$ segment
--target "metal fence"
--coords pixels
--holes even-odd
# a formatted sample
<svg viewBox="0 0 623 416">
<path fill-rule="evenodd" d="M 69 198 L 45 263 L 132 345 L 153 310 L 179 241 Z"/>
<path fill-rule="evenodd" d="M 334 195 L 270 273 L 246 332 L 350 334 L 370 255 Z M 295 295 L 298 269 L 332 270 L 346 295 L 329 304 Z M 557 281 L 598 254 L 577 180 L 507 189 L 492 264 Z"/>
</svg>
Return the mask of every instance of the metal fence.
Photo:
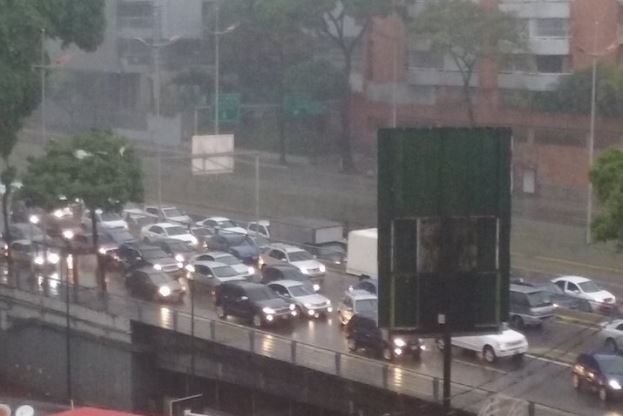
<svg viewBox="0 0 623 416">
<path fill-rule="evenodd" d="M 63 281 L 34 281 L 26 284 L 22 282 L 17 289 L 15 282 L 5 278 L 0 284 L 0 298 L 8 302 L 18 302 L 17 295 L 38 295 L 30 298 L 32 309 L 53 308 L 58 314 L 69 313 L 73 322 L 82 318 L 79 313 L 82 308 L 98 312 L 103 316 L 127 319 L 189 335 L 193 330 L 190 319 L 194 319 L 194 337 L 300 366 L 356 382 L 437 403 L 441 403 L 441 380 L 409 368 L 297 341 L 283 336 L 217 319 L 200 313 L 193 316 L 189 313 L 172 306 L 164 306 L 125 297 L 102 293 L 96 289 L 71 286 L 68 293 Z M 488 399 L 498 393 L 493 391 L 464 384 L 452 382 L 453 407 L 477 412 Z M 521 399 L 515 399 L 522 411 L 514 414 L 518 416 L 548 416 L 569 415 L 569 412 L 536 403 L 530 403 Z M 37 301 L 41 298 L 47 298 L 45 303 Z M 23 297 L 19 302 L 25 302 Z"/>
</svg>

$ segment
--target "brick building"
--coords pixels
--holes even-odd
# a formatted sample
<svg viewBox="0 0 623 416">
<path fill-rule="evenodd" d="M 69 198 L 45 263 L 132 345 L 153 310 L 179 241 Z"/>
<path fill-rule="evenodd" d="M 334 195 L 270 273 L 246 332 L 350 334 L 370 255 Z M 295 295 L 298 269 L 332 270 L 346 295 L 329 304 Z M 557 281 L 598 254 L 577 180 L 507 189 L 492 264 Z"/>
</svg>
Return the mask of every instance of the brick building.
<svg viewBox="0 0 623 416">
<path fill-rule="evenodd" d="M 540 200 L 580 207 L 586 202 L 588 155 L 589 117 L 569 114 L 540 113 L 525 109 L 519 109 L 510 104 L 517 91 L 545 91 L 554 89 L 558 81 L 575 70 L 590 67 L 594 54 L 600 61 L 619 62 L 623 40 L 623 2 L 615 0 L 479 0 L 483 6 L 496 7 L 515 14 L 524 24 L 528 41 L 528 51 L 499 63 L 487 58 L 479 60 L 472 82 L 476 121 L 478 125 L 511 126 L 514 131 L 513 177 L 514 191 L 517 196 L 537 196 Z M 377 127 L 392 126 L 394 119 L 397 126 L 426 125 L 466 125 L 468 120 L 460 89 L 461 83 L 460 72 L 450 59 L 435 57 L 425 43 L 411 37 L 399 18 L 391 16 L 375 21 L 367 35 L 364 46 L 365 61 L 362 87 L 354 96 L 354 130 L 362 150 L 373 152 Z M 596 118 L 595 151 L 621 142 L 623 120 Z M 430 0 L 415 0 L 409 7 L 409 14 L 414 17 Z"/>
</svg>

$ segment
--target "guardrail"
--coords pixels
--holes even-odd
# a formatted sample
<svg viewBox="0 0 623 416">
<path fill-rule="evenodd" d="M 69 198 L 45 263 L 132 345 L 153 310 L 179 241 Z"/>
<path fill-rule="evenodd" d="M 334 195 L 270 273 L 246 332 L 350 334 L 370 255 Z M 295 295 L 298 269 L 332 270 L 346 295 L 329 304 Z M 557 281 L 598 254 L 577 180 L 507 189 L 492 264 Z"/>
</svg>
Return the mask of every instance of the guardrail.
<svg viewBox="0 0 623 416">
<path fill-rule="evenodd" d="M 441 379 L 402 366 L 300 342 L 283 336 L 198 314 L 193 315 L 174 306 L 164 306 L 131 298 L 104 293 L 92 288 L 70 286 L 68 293 L 64 282 L 51 280 L 30 280 L 27 284 L 22 281 L 16 288 L 15 282 L 0 281 L 0 298 L 7 298 L 7 291 L 2 291 L 2 287 L 38 294 L 64 303 L 69 300 L 69 312 L 71 316 L 71 305 L 79 305 L 92 310 L 166 329 L 191 336 L 191 319 L 194 319 L 194 337 L 307 368 L 346 379 L 436 403 L 441 403 Z M 454 408 L 477 412 L 487 400 L 498 392 L 464 384 L 452 382 L 452 403 Z M 515 398 L 515 408 L 522 409 L 516 416 L 552 416 L 569 415 L 569 412 Z M 42 308 L 43 303 L 32 304 L 32 308 Z"/>
</svg>

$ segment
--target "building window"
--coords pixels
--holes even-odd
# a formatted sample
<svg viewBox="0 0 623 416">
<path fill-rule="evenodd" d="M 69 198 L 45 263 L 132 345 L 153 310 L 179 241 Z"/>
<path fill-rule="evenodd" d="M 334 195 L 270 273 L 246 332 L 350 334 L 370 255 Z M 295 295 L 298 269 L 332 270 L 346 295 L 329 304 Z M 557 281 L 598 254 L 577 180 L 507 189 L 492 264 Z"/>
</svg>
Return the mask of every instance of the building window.
<svg viewBox="0 0 623 416">
<path fill-rule="evenodd" d="M 502 62 L 502 72 L 535 72 L 534 56 L 525 54 L 513 54 L 505 56 Z"/>
<path fill-rule="evenodd" d="M 411 50 L 409 53 L 409 60 L 410 66 L 415 68 L 430 69 L 439 69 L 443 68 L 443 56 L 437 53 L 430 51 Z"/>
<path fill-rule="evenodd" d="M 527 168 L 523 170 L 522 190 L 524 193 L 533 194 L 536 192 L 536 171 L 533 169 Z"/>
<path fill-rule="evenodd" d="M 535 33 L 534 33 L 536 37 L 569 37 L 569 23 L 568 19 L 558 18 L 541 18 L 539 19 L 535 19 Z"/>
<path fill-rule="evenodd" d="M 564 55 L 536 55 L 536 66 L 537 72 L 542 73 L 569 73 L 569 57 Z"/>
<path fill-rule="evenodd" d="M 153 26 L 154 17 L 153 16 L 153 7 L 151 1 L 121 1 L 118 5 L 117 13 L 118 19 L 118 26 L 121 28 L 149 28 Z"/>
</svg>

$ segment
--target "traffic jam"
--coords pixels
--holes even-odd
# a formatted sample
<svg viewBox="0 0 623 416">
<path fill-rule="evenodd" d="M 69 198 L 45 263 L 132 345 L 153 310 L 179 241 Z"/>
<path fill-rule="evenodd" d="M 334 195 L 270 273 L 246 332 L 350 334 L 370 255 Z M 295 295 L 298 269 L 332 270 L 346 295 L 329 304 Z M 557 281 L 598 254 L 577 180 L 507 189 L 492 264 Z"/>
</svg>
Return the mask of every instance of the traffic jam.
<svg viewBox="0 0 623 416">
<path fill-rule="evenodd" d="M 73 257 L 93 253 L 93 230 L 97 229 L 97 250 L 108 280 L 119 279 L 130 296 L 146 301 L 167 304 L 183 304 L 190 291 L 209 299 L 210 306 L 221 320 L 230 319 L 259 328 L 297 325 L 297 322 L 333 319 L 342 330 L 348 350 L 388 361 L 409 358 L 419 360 L 429 344 L 441 351 L 448 347 L 439 339 L 427 343 L 410 333 L 388 333 L 378 326 L 377 229 L 351 230 L 345 240 L 343 225 L 332 221 L 290 218 L 278 223 L 260 219 L 243 224 L 221 216 L 192 216 L 173 206 L 128 207 L 119 213 L 96 211 L 94 216 L 78 203 L 47 213 L 22 213 L 10 226 L 11 246 L 4 245 L 4 255 L 10 249 L 13 262 L 18 274 L 55 287 L 61 284 L 64 272 L 72 268 Z M 520 362 L 530 350 L 525 330 L 539 331 L 562 310 L 603 316 L 597 335 L 601 346 L 599 350 L 582 352 L 570 367 L 571 384 L 575 389 L 593 393 L 603 402 L 623 395 L 623 357 L 618 354 L 623 348 L 623 320 L 614 295 L 589 278 L 580 276 L 562 276 L 536 283 L 512 274 L 510 288 L 510 313 L 508 322 L 499 333 L 452 337 L 452 348 L 472 352 L 485 363 L 492 365 L 501 359 Z M 328 275 L 351 276 L 351 282 L 342 293 L 328 293 L 325 289 Z"/>
</svg>

